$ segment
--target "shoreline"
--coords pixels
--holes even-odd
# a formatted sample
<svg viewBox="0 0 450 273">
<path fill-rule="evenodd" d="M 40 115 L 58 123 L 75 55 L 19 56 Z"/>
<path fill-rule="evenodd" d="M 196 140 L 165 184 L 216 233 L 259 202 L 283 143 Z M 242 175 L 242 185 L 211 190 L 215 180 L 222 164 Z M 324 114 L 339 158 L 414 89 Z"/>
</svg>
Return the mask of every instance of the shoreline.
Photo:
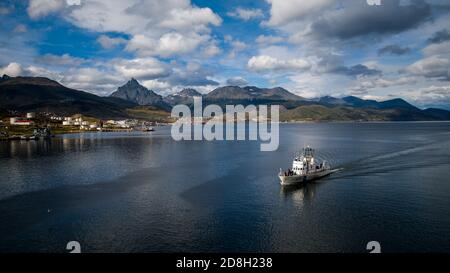
<svg viewBox="0 0 450 273">
<path fill-rule="evenodd" d="M 450 123 L 450 120 L 443 120 L 441 121 L 281 121 L 276 123 L 281 124 L 376 124 L 399 123 L 409 123 L 413 124 L 418 123 Z M 47 137 L 47 139 L 52 138 L 61 135 L 67 135 L 87 133 L 103 133 L 126 132 L 142 132 L 138 130 L 126 129 L 115 129 L 113 130 L 89 131 L 84 130 L 60 131 L 53 133 L 51 137 Z M 30 135 L 20 134 L 16 134 L 9 137 L 0 137 L 0 141 L 25 141 L 45 139 L 44 137 L 34 137 Z M 166 124 L 166 126 L 170 126 L 173 124 Z M 26 139 L 22 139 L 25 135 Z"/>
<path fill-rule="evenodd" d="M 450 120 L 422 120 L 423 121 L 419 120 L 415 121 L 281 121 L 277 123 L 290 124 L 309 124 L 328 123 L 363 123 L 361 124 L 368 123 L 446 123 L 450 122 Z"/>
<path fill-rule="evenodd" d="M 34 140 L 49 139 L 53 138 L 59 135 L 67 135 L 85 133 L 91 133 L 112 132 L 131 132 L 136 130 L 125 129 L 123 130 L 109 130 L 97 131 L 91 130 L 93 131 L 87 130 L 79 130 L 63 131 L 59 131 L 52 133 L 52 136 L 48 137 L 35 137 L 31 135 L 25 134 L 15 134 L 11 136 L 7 137 L 2 137 L 1 136 L 0 141 L 18 141 L 16 140 L 23 141 L 29 141 Z M 27 138 L 22 138 L 22 137 L 26 137 Z"/>
</svg>

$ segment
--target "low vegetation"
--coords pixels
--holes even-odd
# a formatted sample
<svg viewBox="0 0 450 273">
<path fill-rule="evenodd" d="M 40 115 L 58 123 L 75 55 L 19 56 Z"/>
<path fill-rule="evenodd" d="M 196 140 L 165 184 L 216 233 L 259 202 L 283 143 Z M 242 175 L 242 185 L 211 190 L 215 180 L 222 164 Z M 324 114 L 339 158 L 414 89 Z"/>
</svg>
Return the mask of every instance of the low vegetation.
<svg viewBox="0 0 450 273">
<path fill-rule="evenodd" d="M 127 109 L 127 112 L 129 116 L 136 119 L 140 119 L 165 123 L 176 121 L 174 119 L 170 117 L 170 112 L 155 107 L 149 106 L 139 106 L 133 108 Z"/>
<path fill-rule="evenodd" d="M 390 120 L 388 111 L 373 109 L 368 109 L 348 107 L 327 107 L 320 105 L 306 105 L 304 106 L 300 106 L 293 109 L 285 110 L 280 113 L 280 121 L 296 121 L 313 122 L 320 121 L 318 122 L 341 121 L 383 121 Z"/>
</svg>

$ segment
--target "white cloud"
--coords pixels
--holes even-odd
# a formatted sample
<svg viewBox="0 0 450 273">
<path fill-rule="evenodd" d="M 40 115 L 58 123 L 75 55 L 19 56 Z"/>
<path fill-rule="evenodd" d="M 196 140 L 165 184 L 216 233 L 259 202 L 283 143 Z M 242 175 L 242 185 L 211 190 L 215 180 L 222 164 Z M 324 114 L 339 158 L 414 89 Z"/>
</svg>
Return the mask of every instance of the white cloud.
<svg viewBox="0 0 450 273">
<path fill-rule="evenodd" d="M 0 76 L 4 75 L 5 74 L 12 77 L 23 76 L 32 76 L 47 77 L 58 81 L 62 79 L 61 78 L 60 74 L 54 72 L 44 68 L 32 65 L 26 67 L 22 67 L 22 65 L 18 63 L 14 62 L 11 63 L 4 67 L 0 67 Z"/>
<path fill-rule="evenodd" d="M 336 88 L 336 84 L 342 85 L 341 78 L 343 77 L 336 75 L 328 75 L 325 78 L 323 75 L 308 72 L 295 74 L 289 77 L 292 82 L 286 86 L 288 90 L 300 96 L 307 98 L 314 98 L 326 95 L 332 95 L 336 96 L 339 90 Z M 330 92 L 334 92 L 334 94 L 330 94 Z"/>
<path fill-rule="evenodd" d="M 68 54 L 59 55 L 49 54 L 45 54 L 45 55 L 38 57 L 37 60 L 39 62 L 47 65 L 64 66 L 70 65 L 71 66 L 76 66 L 86 62 L 86 60 L 81 58 L 74 57 Z"/>
<path fill-rule="evenodd" d="M 212 79 L 211 80 L 212 70 L 210 69 L 205 69 L 202 64 L 196 61 L 191 61 L 184 66 L 180 65 L 176 65 L 173 69 L 173 73 L 166 79 L 169 82 L 174 86 L 198 86 L 217 85 L 218 83 Z"/>
<path fill-rule="evenodd" d="M 163 1 L 155 0 L 132 0 L 128 1 L 116 0 L 92 0 L 88 2 L 82 2 L 81 6 L 71 11 L 68 15 L 69 20 L 74 24 L 83 28 L 98 32 L 120 32 L 133 35 L 142 34 L 155 38 L 168 31 L 174 30 L 180 31 L 189 29 L 191 31 L 207 31 L 209 25 L 219 26 L 223 20 L 209 8 L 199 8 L 192 5 L 189 0 L 167 0 Z"/>
<path fill-rule="evenodd" d="M 168 56 L 180 53 L 185 53 L 190 52 L 198 47 L 199 44 L 207 40 L 207 37 L 196 34 L 188 35 L 183 35 L 179 33 L 167 33 L 162 36 L 159 40 L 157 51 L 160 53 L 157 55 Z"/>
<path fill-rule="evenodd" d="M 164 81 L 156 80 L 145 80 L 147 81 L 142 81 L 142 85 L 149 89 L 154 90 L 158 90 L 167 89 L 171 88 L 171 87 L 170 83 Z"/>
<path fill-rule="evenodd" d="M 138 1 L 133 0 L 129 2 L 127 1 L 120 1 L 114 0 L 110 1 L 100 0 L 94 0 L 90 1 L 86 1 L 82 2 L 81 6 L 67 14 L 66 19 L 78 27 L 97 32 L 111 32 L 134 33 L 143 32 L 148 22 L 144 17 L 128 11 L 126 10 L 138 3 Z M 149 14 L 149 18 L 153 15 L 150 9 Z"/>
<path fill-rule="evenodd" d="M 439 55 L 446 56 L 450 56 L 450 41 L 444 41 L 446 42 L 438 43 L 434 43 L 429 45 L 422 50 L 423 52 L 426 56 Z"/>
<path fill-rule="evenodd" d="M 135 35 L 129 42 L 126 47 L 126 50 L 132 52 L 137 52 L 141 56 L 158 56 L 167 57 L 184 53 L 192 52 L 194 50 L 201 44 L 209 40 L 209 36 L 204 35 L 200 35 L 196 33 L 192 33 L 182 34 L 175 32 L 170 32 L 163 35 L 158 39 L 153 39 L 143 35 Z"/>
<path fill-rule="evenodd" d="M 243 86 L 248 84 L 248 81 L 245 79 L 239 76 L 235 76 L 237 77 L 234 77 L 227 79 L 226 83 L 228 84 L 226 85 L 239 86 Z"/>
<path fill-rule="evenodd" d="M 29 3 L 27 10 L 28 14 L 32 19 L 36 19 L 45 16 L 63 9 L 65 5 L 66 4 L 64 0 L 30 0 Z"/>
<path fill-rule="evenodd" d="M 194 7 L 190 9 L 179 9 L 171 10 L 168 18 L 163 20 L 160 24 L 160 26 L 172 29 L 180 30 L 187 29 L 197 28 L 197 31 L 202 31 L 206 30 L 206 26 L 209 24 L 216 26 L 218 26 L 222 23 L 222 19 L 217 15 L 209 8 L 198 8 Z"/>
<path fill-rule="evenodd" d="M 79 69 L 72 69 L 64 73 L 61 82 L 67 86 L 75 89 L 89 91 L 95 93 L 99 95 L 107 95 L 116 88 L 125 80 L 112 74 L 107 71 L 100 70 L 96 68 L 81 68 Z"/>
<path fill-rule="evenodd" d="M 437 78 L 450 79 L 450 60 L 439 56 L 430 56 L 432 57 L 427 57 L 416 62 L 408 66 L 405 70 L 413 75 L 417 75 L 432 78 Z"/>
<path fill-rule="evenodd" d="M 364 76 L 358 76 L 354 86 L 349 88 L 353 94 L 357 94 L 361 95 L 362 94 L 366 95 L 371 89 L 380 88 L 387 88 L 395 86 L 411 86 L 417 83 L 417 78 L 412 76 L 396 77 L 391 77 L 391 78 L 379 76 L 378 77 Z"/>
<path fill-rule="evenodd" d="M 235 40 L 231 42 L 232 48 L 233 46 L 233 51 L 237 53 L 238 52 L 245 50 L 247 47 L 247 46 L 244 42 L 237 40 Z"/>
<path fill-rule="evenodd" d="M 81 5 L 81 0 L 66 0 L 67 5 L 72 6 L 77 6 Z"/>
<path fill-rule="evenodd" d="M 262 10 L 260 9 L 248 9 L 240 7 L 239 7 L 232 11 L 227 13 L 227 15 L 231 17 L 240 19 L 246 21 L 250 20 L 264 17 L 264 14 Z"/>
<path fill-rule="evenodd" d="M 247 45 L 243 42 L 235 39 L 229 35 L 225 36 L 225 41 L 226 41 L 231 45 L 231 49 L 229 54 L 228 57 L 231 58 L 235 58 L 237 53 L 238 53 L 246 49 L 247 47 Z"/>
<path fill-rule="evenodd" d="M 444 97 L 449 98 L 450 96 L 450 86 L 436 86 L 432 85 L 432 86 L 422 89 L 421 92 L 424 94 L 428 94 L 434 96 L 439 99 Z"/>
<path fill-rule="evenodd" d="M 165 64 L 154 58 L 149 57 L 147 58 L 142 58 L 127 60 L 117 60 L 113 62 L 114 69 L 126 78 L 133 78 L 131 77 L 142 79 L 153 79 L 161 77 L 165 77 L 169 75 L 170 71 L 169 67 Z"/>
<path fill-rule="evenodd" d="M 449 108 L 450 100 L 450 85 L 432 85 L 425 87 L 419 89 L 415 88 L 413 90 L 409 90 L 402 93 L 402 96 L 407 97 L 415 104 L 424 107 Z"/>
<path fill-rule="evenodd" d="M 126 39 L 118 37 L 119 38 L 113 38 L 109 37 L 106 35 L 101 35 L 97 38 L 97 42 L 105 49 L 111 49 L 119 45 L 126 43 L 127 41 Z"/>
<path fill-rule="evenodd" d="M 132 0 L 128 1 L 116 0 L 99 0 L 81 1 L 73 0 L 69 3 L 62 0 L 31 0 L 28 9 L 31 18 L 38 18 L 56 12 L 61 12 L 61 17 L 78 27 L 99 33 L 114 32 L 126 34 L 132 37 L 127 46 L 127 50 L 135 52 L 141 55 L 169 57 L 177 54 L 188 53 L 202 45 L 206 47 L 211 39 L 210 26 L 218 26 L 222 23 L 222 19 L 208 7 L 202 8 L 192 5 L 190 0 Z M 105 48 L 109 49 L 125 41 L 120 38 L 113 38 L 103 35 L 98 38 L 98 42 Z M 209 54 L 213 54 L 215 49 L 210 47 Z M 67 7 L 71 5 L 77 5 L 76 9 Z"/>
<path fill-rule="evenodd" d="M 284 39 L 282 37 L 269 35 L 268 36 L 264 35 L 261 35 L 257 37 L 256 42 L 260 44 L 274 44 L 278 43 L 283 42 Z"/>
<path fill-rule="evenodd" d="M 15 62 L 11 62 L 13 63 L 9 63 L 7 66 L 3 67 L 0 68 L 0 75 L 4 75 L 4 74 L 15 77 L 16 76 L 18 76 L 22 74 L 22 68 L 20 64 Z"/>
<path fill-rule="evenodd" d="M 270 14 L 270 18 L 267 24 L 271 26 L 279 26 L 309 15 L 314 12 L 318 11 L 328 6 L 334 2 L 334 0 L 316 0 L 312 1 L 296 0 L 267 0 L 271 5 Z"/>
<path fill-rule="evenodd" d="M 271 45 L 266 47 L 261 47 L 257 55 L 265 55 L 284 60 L 295 59 L 300 58 L 300 53 L 302 53 L 295 48 L 291 48 L 286 46 L 276 45 Z"/>
<path fill-rule="evenodd" d="M 285 71 L 289 70 L 296 71 L 300 71 L 310 69 L 311 65 L 307 60 L 301 59 L 297 59 L 281 60 L 274 57 L 269 56 L 265 55 L 258 56 L 254 56 L 248 61 L 247 66 L 249 70 L 257 72 L 274 71 Z"/>
<path fill-rule="evenodd" d="M 217 55 L 221 53 L 222 51 L 220 47 L 214 42 L 213 42 L 204 48 L 203 52 L 204 56 L 208 57 L 212 57 Z"/>
<path fill-rule="evenodd" d="M 405 76 L 407 77 L 386 78 L 379 78 L 375 80 L 376 85 L 380 87 L 388 87 L 398 85 L 404 85 L 415 84 L 417 81 L 416 77 L 411 77 Z"/>
<path fill-rule="evenodd" d="M 27 12 L 30 18 L 34 19 L 38 19 L 47 15 L 58 12 L 62 10 L 67 7 L 74 6 L 81 6 L 81 0 L 30 0 L 27 8 Z"/>
<path fill-rule="evenodd" d="M 46 77 L 50 79 L 55 80 L 60 82 L 63 78 L 63 74 L 41 67 L 32 65 L 30 65 L 23 70 L 25 70 L 23 73 L 28 76 L 42 77 Z"/>
</svg>

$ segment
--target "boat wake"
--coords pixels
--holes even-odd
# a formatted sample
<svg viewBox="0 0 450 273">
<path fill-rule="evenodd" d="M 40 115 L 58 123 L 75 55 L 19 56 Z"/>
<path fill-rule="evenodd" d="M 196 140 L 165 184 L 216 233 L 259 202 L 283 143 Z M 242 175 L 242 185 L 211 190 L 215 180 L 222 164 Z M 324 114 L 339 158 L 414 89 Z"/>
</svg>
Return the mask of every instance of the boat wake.
<svg viewBox="0 0 450 273">
<path fill-rule="evenodd" d="M 398 151 L 370 156 L 342 164 L 332 165 L 340 170 L 329 179 L 338 179 L 359 176 L 366 176 L 389 173 L 401 170 L 403 171 L 409 169 L 430 167 L 447 164 L 450 153 L 450 141 L 446 141 L 442 142 L 435 142 L 415 147 L 406 148 Z M 421 159 L 426 158 L 426 160 Z"/>
</svg>

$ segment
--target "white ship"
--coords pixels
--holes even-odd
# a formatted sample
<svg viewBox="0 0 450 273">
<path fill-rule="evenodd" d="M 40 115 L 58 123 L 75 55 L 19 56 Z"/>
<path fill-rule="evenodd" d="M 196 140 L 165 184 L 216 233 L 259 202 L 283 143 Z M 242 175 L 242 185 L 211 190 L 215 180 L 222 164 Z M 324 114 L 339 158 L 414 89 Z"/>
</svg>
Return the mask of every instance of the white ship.
<svg viewBox="0 0 450 273">
<path fill-rule="evenodd" d="M 314 150 L 308 146 L 309 147 L 304 148 L 301 154 L 296 155 L 293 161 L 292 169 L 284 170 L 280 169 L 279 177 L 282 185 L 294 185 L 304 183 L 321 178 L 330 174 L 337 171 L 337 169 L 331 169 L 331 168 L 327 161 L 323 161 L 319 164 L 316 164 L 314 157 Z"/>
</svg>

